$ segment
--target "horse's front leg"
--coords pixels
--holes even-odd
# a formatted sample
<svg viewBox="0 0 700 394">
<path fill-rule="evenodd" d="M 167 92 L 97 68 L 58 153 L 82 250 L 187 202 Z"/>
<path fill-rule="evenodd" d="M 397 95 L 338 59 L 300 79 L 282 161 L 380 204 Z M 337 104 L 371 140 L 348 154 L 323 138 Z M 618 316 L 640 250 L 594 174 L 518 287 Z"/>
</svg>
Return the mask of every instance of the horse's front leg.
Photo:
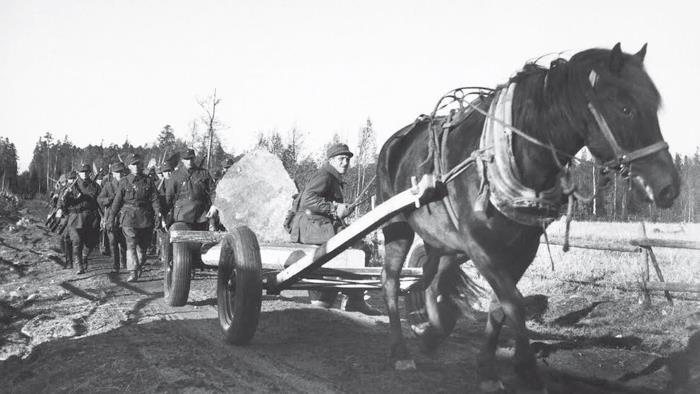
<svg viewBox="0 0 700 394">
<path fill-rule="evenodd" d="M 494 295 L 490 304 L 485 332 L 486 341 L 481 349 L 477 358 L 477 374 L 483 392 L 495 392 L 503 390 L 504 387 L 498 376 L 495 366 L 495 354 L 501 329 L 505 321 L 505 315 L 497 299 Z"/>
<path fill-rule="evenodd" d="M 511 272 L 521 268 L 516 264 L 511 264 L 510 270 L 490 264 L 486 269 L 479 268 L 491 286 L 499 300 L 500 308 L 492 306 L 489 315 L 489 321 L 487 327 L 487 343 L 483 350 L 487 352 L 479 355 L 479 373 L 493 373 L 493 354 L 496 348 L 496 343 L 501 326 L 506 318 L 510 327 L 515 331 L 515 371 L 517 376 L 530 389 L 546 392 L 544 383 L 537 370 L 535 354 L 530 346 L 525 321 L 524 299 L 516 286 L 517 280 L 520 276 L 520 272 Z M 493 376 L 479 376 L 483 387 L 490 380 Z"/>
<path fill-rule="evenodd" d="M 402 334 L 398 303 L 399 297 L 400 272 L 413 240 L 414 233 L 406 223 L 400 222 L 390 224 L 384 227 L 383 231 L 385 239 L 385 256 L 382 275 L 383 291 L 390 321 L 391 339 L 390 347 L 391 359 L 394 364 L 394 368 L 398 370 L 415 369 L 415 364 L 408 351 Z"/>
</svg>

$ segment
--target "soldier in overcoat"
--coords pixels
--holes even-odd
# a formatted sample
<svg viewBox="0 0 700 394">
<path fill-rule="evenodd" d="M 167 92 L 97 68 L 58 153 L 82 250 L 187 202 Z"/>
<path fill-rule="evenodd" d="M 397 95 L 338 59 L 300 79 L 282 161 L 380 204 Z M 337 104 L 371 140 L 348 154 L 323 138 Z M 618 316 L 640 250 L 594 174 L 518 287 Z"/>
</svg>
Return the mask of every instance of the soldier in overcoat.
<svg viewBox="0 0 700 394">
<path fill-rule="evenodd" d="M 299 211 L 292 228 L 292 236 L 294 241 L 310 244 L 322 244 L 332 237 L 345 226 L 343 219 L 350 214 L 351 209 L 343 201 L 343 182 L 342 177 L 349 165 L 349 160 L 353 155 L 346 144 L 334 144 L 327 151 L 327 162 L 313 175 L 304 189 L 300 198 Z M 348 296 L 345 311 L 357 311 L 369 315 L 381 315 L 380 311 L 373 308 L 364 301 L 364 291 L 348 290 L 343 292 Z M 316 292 L 318 299 L 311 302 L 315 305 L 328 308 L 332 306 L 338 294 L 338 290 L 325 290 Z"/>
<path fill-rule="evenodd" d="M 173 208 L 173 221 L 185 223 L 192 229 L 207 230 L 207 218 L 215 214 L 217 210 L 213 204 L 215 197 L 215 183 L 209 172 L 195 163 L 195 154 L 193 149 L 187 149 L 181 156 L 183 166 L 179 167 L 177 172 L 173 174 L 172 187 L 166 191 L 166 203 Z"/>
<path fill-rule="evenodd" d="M 99 187 L 89 176 L 91 170 L 89 165 L 85 164 L 80 169 L 77 175 L 80 179 L 75 182 L 62 201 L 63 211 L 68 213 L 67 225 L 68 235 L 72 244 L 73 263 L 78 266 L 77 274 L 83 274 L 87 268 L 87 259 L 92 249 L 97 246 L 99 239 L 99 218 L 97 198 L 100 191 Z"/>
<path fill-rule="evenodd" d="M 66 189 L 71 186 L 77 175 L 75 171 L 69 171 L 69 172 L 60 176 L 58 181 L 55 186 L 55 189 L 50 198 L 50 206 L 52 210 L 56 210 L 55 215 L 58 221 L 55 232 L 59 235 L 60 239 L 61 249 L 64 254 L 64 269 L 73 268 L 73 263 L 72 244 L 69 237 L 67 226 L 68 214 L 65 214 L 61 208 L 63 195 L 66 193 Z"/>
<path fill-rule="evenodd" d="M 112 271 L 116 273 L 120 272 L 120 267 L 126 269 L 127 265 L 126 241 L 124 237 L 118 217 L 115 217 L 115 223 L 107 225 L 112 207 L 119 185 L 120 180 L 126 173 L 126 166 L 121 162 L 115 162 L 110 167 L 111 177 L 106 177 L 103 182 L 102 190 L 98 198 L 99 204 L 103 207 L 105 220 L 105 230 L 108 236 L 110 251 L 113 261 Z"/>
<path fill-rule="evenodd" d="M 129 161 L 129 169 L 131 173 L 121 178 L 119 182 L 117 191 L 113 201 L 109 216 L 108 223 L 113 228 L 118 217 L 122 228 L 122 232 L 126 241 L 127 269 L 132 273 L 126 281 L 133 282 L 138 279 L 146 258 L 146 250 L 150 243 L 154 225 L 160 218 L 160 206 L 155 183 L 143 171 L 143 161 L 140 155 L 134 154 Z"/>
<path fill-rule="evenodd" d="M 164 253 L 163 249 L 171 247 L 169 244 L 167 230 L 168 226 L 171 222 L 172 217 L 171 213 L 172 207 L 167 204 L 166 199 L 166 190 L 172 187 L 172 180 L 173 166 L 168 162 L 164 162 L 159 168 L 158 174 L 160 178 L 157 185 L 157 193 L 158 191 L 161 213 L 161 223 L 157 223 L 158 230 L 156 233 L 158 237 L 157 250 L 158 255 L 163 263 L 167 264 L 166 258 L 169 258 L 170 253 Z"/>
<path fill-rule="evenodd" d="M 173 226 L 181 226 L 193 230 L 208 230 L 209 219 L 219 212 L 213 204 L 215 197 L 215 183 L 209 172 L 195 163 L 195 154 L 193 149 L 187 149 L 181 156 L 183 165 L 178 167 L 178 171 L 173 174 L 172 182 L 166 192 L 166 204 L 172 207 L 172 216 Z M 201 255 L 199 247 L 194 247 L 193 252 L 193 258 L 196 264 L 201 264 Z"/>
</svg>

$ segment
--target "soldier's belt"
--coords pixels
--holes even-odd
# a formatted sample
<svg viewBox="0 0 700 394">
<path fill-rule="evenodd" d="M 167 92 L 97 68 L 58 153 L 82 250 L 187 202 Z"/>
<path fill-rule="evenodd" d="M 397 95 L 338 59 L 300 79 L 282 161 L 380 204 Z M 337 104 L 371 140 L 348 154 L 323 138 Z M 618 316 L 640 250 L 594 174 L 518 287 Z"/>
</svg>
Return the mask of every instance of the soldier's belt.
<svg viewBox="0 0 700 394">
<path fill-rule="evenodd" d="M 131 203 L 123 205 L 126 207 L 133 208 L 146 208 L 150 206 L 150 204 L 149 202 L 146 202 L 142 203 Z"/>
</svg>

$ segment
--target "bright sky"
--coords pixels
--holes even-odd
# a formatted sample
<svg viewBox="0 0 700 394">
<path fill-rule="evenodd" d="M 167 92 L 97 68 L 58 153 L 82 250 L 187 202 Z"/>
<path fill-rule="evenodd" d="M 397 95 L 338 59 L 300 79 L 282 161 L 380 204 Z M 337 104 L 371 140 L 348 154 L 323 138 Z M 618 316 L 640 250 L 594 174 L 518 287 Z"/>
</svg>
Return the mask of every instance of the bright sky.
<svg viewBox="0 0 700 394">
<path fill-rule="evenodd" d="M 21 171 L 28 166 L 35 142 L 48 131 L 61 138 L 65 135 L 78 145 L 131 141 L 134 145 L 153 142 L 165 123 L 173 126 L 177 136 L 187 137 L 190 122 L 202 113 L 196 101 L 216 90 L 222 100 L 218 114 L 228 128 L 219 132 L 228 151 L 240 152 L 252 145 L 259 131 L 277 130 L 284 134 L 294 126 L 306 133 L 307 150 L 319 149 L 336 132 L 353 144 L 358 131 L 368 116 L 373 120 L 379 145 L 397 130 L 432 108 L 443 93 L 458 86 L 477 85 L 492 87 L 503 82 L 529 59 L 555 52 L 571 53 L 592 47 L 611 47 L 620 40 L 624 51 L 634 53 L 648 41 L 646 66 L 665 100 L 659 122 L 672 151 L 691 155 L 700 144 L 700 133 L 697 129 L 697 95 L 700 90 L 700 25 L 689 1 L 670 4 L 644 0 L 628 1 L 591 0 L 578 2 L 552 1 L 338 1 L 332 0 L 254 1 L 0 0 L 0 135 L 13 141 L 19 150 Z"/>
</svg>

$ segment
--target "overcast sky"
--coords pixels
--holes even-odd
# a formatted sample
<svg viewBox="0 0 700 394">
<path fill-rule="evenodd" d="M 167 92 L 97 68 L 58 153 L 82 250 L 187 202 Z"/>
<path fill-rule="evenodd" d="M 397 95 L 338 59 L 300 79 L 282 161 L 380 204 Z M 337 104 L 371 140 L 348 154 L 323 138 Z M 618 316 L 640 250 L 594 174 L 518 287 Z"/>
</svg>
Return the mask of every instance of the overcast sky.
<svg viewBox="0 0 700 394">
<path fill-rule="evenodd" d="M 567 55 L 592 47 L 610 48 L 620 40 L 624 51 L 634 53 L 648 41 L 646 68 L 665 99 L 660 115 L 661 128 L 673 152 L 692 154 L 700 144 L 697 120 L 700 85 L 700 26 L 689 2 L 671 4 L 655 1 L 560 1 L 331 1 L 190 1 L 0 0 L 0 135 L 17 144 L 21 170 L 27 168 L 35 142 L 46 132 L 72 140 L 76 145 L 122 143 L 127 139 L 134 144 L 152 143 L 163 126 L 170 123 L 179 137 L 187 137 L 190 122 L 202 113 L 196 101 L 216 91 L 221 100 L 220 118 L 228 127 L 220 132 L 226 150 L 239 153 L 252 145 L 259 131 L 277 130 L 284 134 L 294 126 L 306 133 L 307 150 L 317 150 L 337 132 L 351 143 L 368 116 L 374 123 L 379 143 L 420 114 L 429 112 L 444 92 L 463 85 L 496 86 L 522 67 L 526 61 L 545 54 L 566 51 Z"/>
</svg>

